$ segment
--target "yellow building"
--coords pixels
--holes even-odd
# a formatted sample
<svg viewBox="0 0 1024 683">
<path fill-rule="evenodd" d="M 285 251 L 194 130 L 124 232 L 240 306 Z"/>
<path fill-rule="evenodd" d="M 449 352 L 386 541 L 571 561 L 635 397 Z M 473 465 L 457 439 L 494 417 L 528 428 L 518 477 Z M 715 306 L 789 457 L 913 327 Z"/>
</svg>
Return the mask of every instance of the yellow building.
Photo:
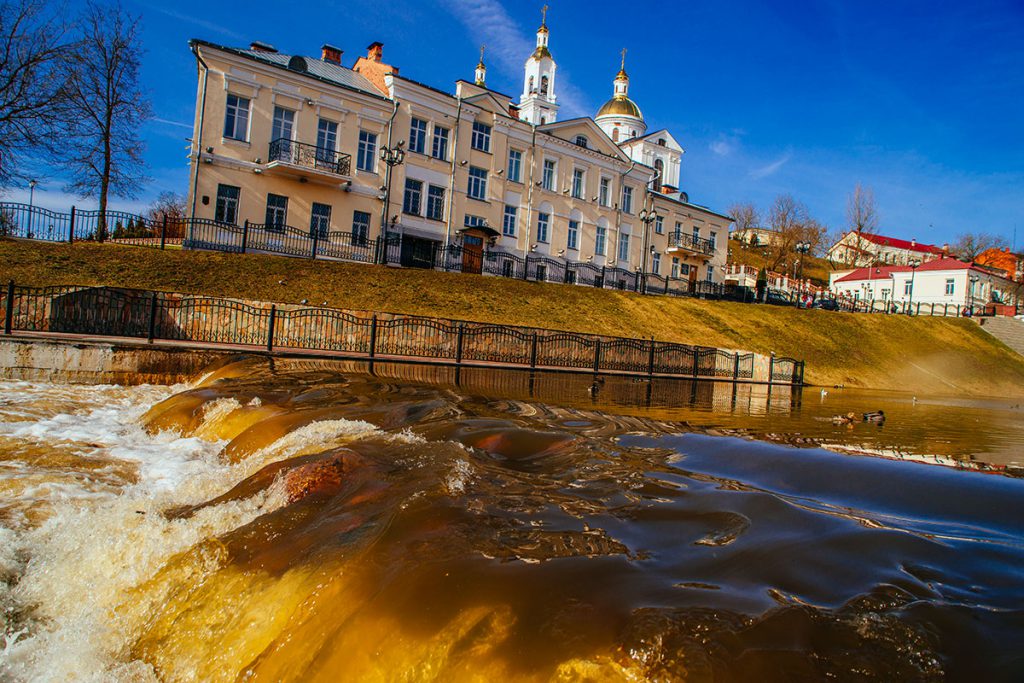
<svg viewBox="0 0 1024 683">
<path fill-rule="evenodd" d="M 579 264 L 580 282 L 587 271 L 603 285 L 634 287 L 636 273 L 715 283 L 723 280 L 729 217 L 692 203 L 678 190 L 682 149 L 666 130 L 648 135 L 639 108 L 629 98 L 625 64 L 616 77 L 614 95 L 598 117 L 559 121 L 548 27 L 540 26 L 536 49 L 526 60 L 521 100 L 487 88 L 483 54 L 472 82 L 459 80 L 451 94 L 407 78 L 383 60 L 383 45 L 374 42 L 350 69 L 341 64 L 341 50 L 325 44 L 319 59 L 285 55 L 260 42 L 240 50 L 193 39 L 191 46 L 200 68 L 189 199 L 197 237 L 188 242 L 193 248 L 230 242 L 237 248 L 331 257 L 435 268 L 456 259 L 459 270 L 575 282 L 564 264 Z M 542 268 L 526 274 L 522 265 L 529 254 Z"/>
</svg>

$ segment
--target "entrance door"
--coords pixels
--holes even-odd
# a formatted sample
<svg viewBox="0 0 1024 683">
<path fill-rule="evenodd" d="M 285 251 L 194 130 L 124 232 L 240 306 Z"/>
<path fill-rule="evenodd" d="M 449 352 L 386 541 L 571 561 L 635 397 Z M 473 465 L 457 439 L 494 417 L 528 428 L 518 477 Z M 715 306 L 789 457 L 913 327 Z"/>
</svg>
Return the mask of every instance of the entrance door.
<svg viewBox="0 0 1024 683">
<path fill-rule="evenodd" d="M 466 234 L 463 238 L 463 247 L 462 272 L 467 273 L 480 274 L 482 270 L 483 248 L 483 240 L 481 237 Z"/>
<path fill-rule="evenodd" d="M 689 286 L 691 292 L 696 292 L 697 281 L 698 275 L 698 266 L 691 265 L 689 269 Z"/>
</svg>

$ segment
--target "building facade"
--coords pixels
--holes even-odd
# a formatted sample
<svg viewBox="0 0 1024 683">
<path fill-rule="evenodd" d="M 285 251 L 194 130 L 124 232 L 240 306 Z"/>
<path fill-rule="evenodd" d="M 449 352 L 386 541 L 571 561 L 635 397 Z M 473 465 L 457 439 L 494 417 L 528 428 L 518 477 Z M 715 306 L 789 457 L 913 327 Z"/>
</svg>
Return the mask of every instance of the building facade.
<svg viewBox="0 0 1024 683">
<path fill-rule="evenodd" d="M 908 265 L 914 262 L 922 263 L 948 256 L 949 250 L 948 245 L 941 247 L 866 232 L 849 231 L 828 249 L 827 258 L 832 264 L 845 264 L 856 268 L 877 265 Z"/>
<path fill-rule="evenodd" d="M 1019 285 L 984 268 L 952 258 L 942 258 L 914 267 L 899 265 L 862 268 L 838 276 L 834 275 L 830 287 L 834 295 L 842 299 L 857 302 L 890 302 L 896 304 L 944 304 L 964 306 L 980 306 L 992 303 L 1015 305 L 1019 302 L 1020 292 Z"/>
<path fill-rule="evenodd" d="M 546 23 L 541 23 L 535 51 L 525 60 L 523 92 L 518 101 L 487 86 L 483 53 L 471 81 L 458 80 L 452 94 L 412 80 L 384 61 L 382 44 L 374 42 L 350 69 L 342 66 L 342 50 L 325 44 L 318 59 L 281 53 L 261 42 L 243 49 L 192 40 L 199 71 L 189 204 L 192 217 L 227 226 L 249 225 L 317 235 L 324 242 L 356 243 L 385 237 L 401 245 L 401 265 L 433 267 L 438 249 L 460 247 L 464 272 L 479 272 L 483 253 L 494 250 L 696 281 L 720 283 L 723 279 L 730 218 L 692 202 L 679 189 L 682 148 L 666 130 L 645 137 L 646 126 L 636 105 L 627 108 L 632 120 L 606 104 L 600 117 L 559 120 L 553 58 Z M 623 68 L 615 78 L 612 102 L 628 101 L 628 79 Z"/>
</svg>

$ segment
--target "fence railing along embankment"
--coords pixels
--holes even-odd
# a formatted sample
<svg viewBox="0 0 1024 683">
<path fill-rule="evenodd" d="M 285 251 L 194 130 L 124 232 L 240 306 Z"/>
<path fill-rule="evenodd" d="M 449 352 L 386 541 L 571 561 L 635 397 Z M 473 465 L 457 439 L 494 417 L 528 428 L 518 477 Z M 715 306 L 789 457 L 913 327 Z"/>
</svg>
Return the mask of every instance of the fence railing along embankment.
<svg viewBox="0 0 1024 683">
<path fill-rule="evenodd" d="M 369 358 L 569 370 L 581 372 L 609 373 L 803 385 L 804 363 L 795 359 L 648 339 L 633 339 L 387 313 L 372 313 L 331 308 L 257 302 L 136 289 L 85 286 L 35 287 L 17 286 L 12 280 L 0 290 L 0 309 L 4 316 L 4 334 L 23 332 L 176 341 L 203 348 L 253 347 L 273 351 L 297 351 L 328 357 Z"/>
</svg>

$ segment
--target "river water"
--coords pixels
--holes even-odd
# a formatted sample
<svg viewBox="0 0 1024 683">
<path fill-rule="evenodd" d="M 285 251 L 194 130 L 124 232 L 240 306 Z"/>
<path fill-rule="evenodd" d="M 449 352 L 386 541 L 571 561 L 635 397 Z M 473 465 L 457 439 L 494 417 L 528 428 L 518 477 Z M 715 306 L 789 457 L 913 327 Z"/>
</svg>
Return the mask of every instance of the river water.
<svg viewBox="0 0 1024 683">
<path fill-rule="evenodd" d="M 722 384 L 612 379 L 596 384 L 581 376 L 243 359 L 216 368 L 194 384 L 171 387 L 70 386 L 22 382 L 0 382 L 0 680 L 170 681 L 445 680 L 575 681 L 592 680 L 1022 680 L 1024 673 L 1024 422 L 1014 401 L 967 401 L 829 389 L 827 394 Z M 833 423 L 833 415 L 885 410 L 886 423 Z"/>
</svg>

